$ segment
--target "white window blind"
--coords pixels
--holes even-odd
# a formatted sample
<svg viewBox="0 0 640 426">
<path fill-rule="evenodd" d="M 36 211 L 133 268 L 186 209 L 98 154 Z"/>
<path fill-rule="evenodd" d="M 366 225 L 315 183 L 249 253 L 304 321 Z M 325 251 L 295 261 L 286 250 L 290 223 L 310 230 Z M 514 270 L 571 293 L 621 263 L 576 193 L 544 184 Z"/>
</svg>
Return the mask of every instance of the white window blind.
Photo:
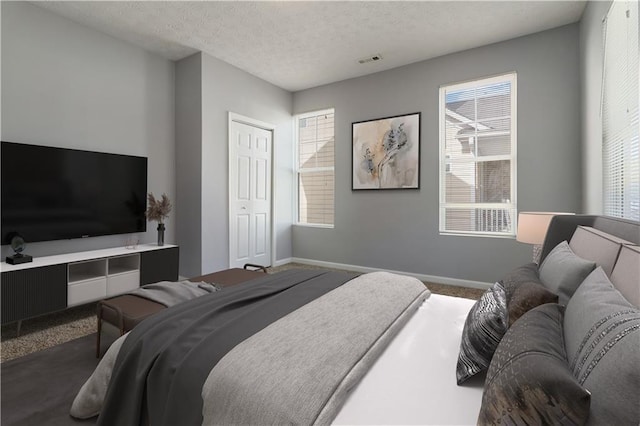
<svg viewBox="0 0 640 426">
<path fill-rule="evenodd" d="M 639 138 L 639 73 L 638 44 L 639 32 L 638 5 L 637 1 L 614 1 L 605 19 L 604 36 L 605 51 L 604 58 L 602 107 L 603 133 L 603 189 L 604 213 L 611 216 L 640 220 L 640 161 Z"/>
<path fill-rule="evenodd" d="M 297 167 L 298 183 L 298 224 L 333 226 L 334 220 L 334 110 L 332 109 L 297 116 L 298 163 Z"/>
<path fill-rule="evenodd" d="M 516 225 L 516 73 L 440 87 L 440 233 L 498 236 L 515 236 Z"/>
</svg>

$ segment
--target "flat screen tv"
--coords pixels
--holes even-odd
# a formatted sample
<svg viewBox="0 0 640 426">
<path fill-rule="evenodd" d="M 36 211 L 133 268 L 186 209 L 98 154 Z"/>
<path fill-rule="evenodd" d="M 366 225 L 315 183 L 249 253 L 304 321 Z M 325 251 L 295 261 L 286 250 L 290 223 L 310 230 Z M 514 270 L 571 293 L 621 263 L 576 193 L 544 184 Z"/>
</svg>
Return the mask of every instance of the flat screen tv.
<svg viewBox="0 0 640 426">
<path fill-rule="evenodd" d="M 140 157 L 7 142 L 1 142 L 1 224 L 2 244 L 9 244 L 14 235 L 18 234 L 27 242 L 47 241 L 139 232 L 146 231 L 147 157 Z"/>
</svg>

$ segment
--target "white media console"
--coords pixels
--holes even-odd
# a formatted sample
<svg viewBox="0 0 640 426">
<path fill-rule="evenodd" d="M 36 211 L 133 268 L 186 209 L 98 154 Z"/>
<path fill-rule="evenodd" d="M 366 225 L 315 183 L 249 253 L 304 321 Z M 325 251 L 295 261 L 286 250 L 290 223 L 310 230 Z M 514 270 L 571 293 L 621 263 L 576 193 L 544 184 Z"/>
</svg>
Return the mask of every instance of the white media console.
<svg viewBox="0 0 640 426">
<path fill-rule="evenodd" d="M 174 245 L 159 246 L 152 244 L 138 246 L 134 249 L 122 248 L 114 248 L 34 258 L 33 262 L 11 265 L 4 262 L 0 263 L 1 281 L 2 324 L 13 322 L 99 300 L 116 295 L 126 293 L 142 285 L 164 280 L 175 281 L 178 277 L 179 247 Z"/>
</svg>

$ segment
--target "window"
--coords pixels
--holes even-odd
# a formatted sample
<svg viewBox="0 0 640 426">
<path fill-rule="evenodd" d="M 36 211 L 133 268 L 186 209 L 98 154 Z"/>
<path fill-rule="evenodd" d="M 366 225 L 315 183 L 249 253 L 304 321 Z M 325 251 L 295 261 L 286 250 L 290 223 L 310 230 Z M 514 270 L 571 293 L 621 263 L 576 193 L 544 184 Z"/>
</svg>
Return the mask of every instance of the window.
<svg viewBox="0 0 640 426">
<path fill-rule="evenodd" d="M 516 227 L 516 73 L 440 87 L 440 232 L 448 234 L 481 235 L 514 237 Z"/>
<path fill-rule="evenodd" d="M 300 115 L 296 117 L 297 127 L 297 144 L 298 220 L 299 224 L 323 226 L 333 226 L 334 220 L 334 109 Z"/>
<path fill-rule="evenodd" d="M 639 95 L 638 22 L 638 1 L 613 1 L 605 21 L 605 51 L 604 58 L 602 112 L 603 128 L 603 188 L 604 214 L 635 220 L 640 220 L 640 160 L 639 137 Z"/>
</svg>

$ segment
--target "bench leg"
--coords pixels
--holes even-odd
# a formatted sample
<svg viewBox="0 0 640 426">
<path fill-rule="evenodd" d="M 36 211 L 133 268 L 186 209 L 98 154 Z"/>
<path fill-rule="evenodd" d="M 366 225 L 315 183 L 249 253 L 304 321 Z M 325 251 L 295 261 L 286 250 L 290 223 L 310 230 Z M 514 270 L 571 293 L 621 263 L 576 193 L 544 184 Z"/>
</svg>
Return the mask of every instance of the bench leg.
<svg viewBox="0 0 640 426">
<path fill-rule="evenodd" d="M 248 270 L 249 267 L 254 268 L 254 270 L 260 270 L 266 274 L 267 272 L 268 274 L 266 267 L 260 265 L 248 263 L 246 263 L 243 268 L 243 269 Z"/>
</svg>

